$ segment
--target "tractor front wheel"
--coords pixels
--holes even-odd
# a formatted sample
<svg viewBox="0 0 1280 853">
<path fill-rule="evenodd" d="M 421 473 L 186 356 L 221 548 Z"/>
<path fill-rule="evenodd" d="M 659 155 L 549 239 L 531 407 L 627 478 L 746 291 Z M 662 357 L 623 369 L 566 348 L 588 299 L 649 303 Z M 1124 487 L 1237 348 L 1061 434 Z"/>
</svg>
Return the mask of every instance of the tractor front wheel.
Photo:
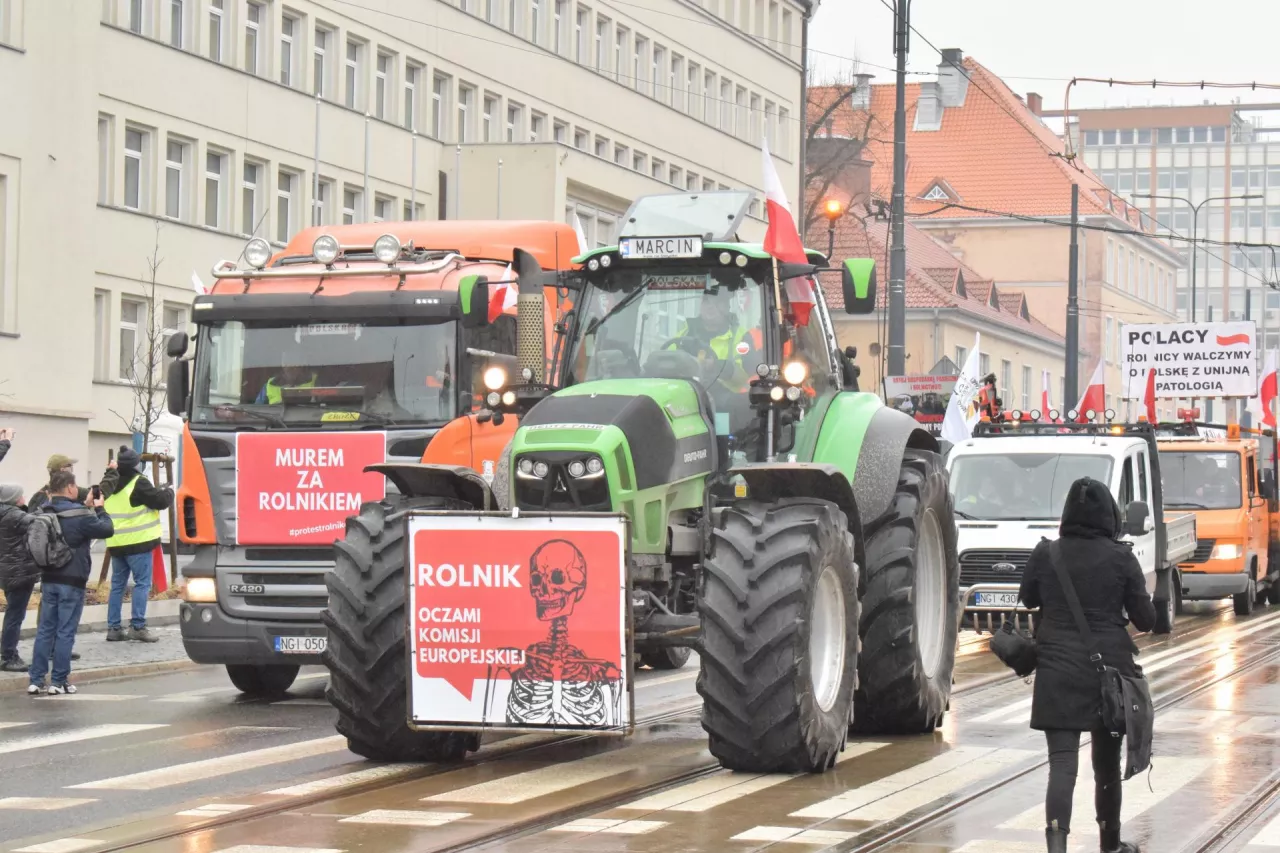
<svg viewBox="0 0 1280 853">
<path fill-rule="evenodd" d="M 335 543 L 335 567 L 327 574 L 328 605 L 321 615 L 328 634 L 327 647 L 322 657 L 330 676 L 326 696 L 338 711 L 337 731 L 346 737 L 351 751 L 372 760 L 394 762 L 457 761 L 479 746 L 477 736 L 469 733 L 414 731 L 408 727 L 407 588 L 404 573 L 405 547 L 404 543 L 405 515 L 409 509 L 469 509 L 469 505 L 443 499 L 398 499 L 363 504 L 358 515 L 347 518 L 345 538 Z"/>
<path fill-rule="evenodd" d="M 711 551 L 704 563 L 704 582 L 698 603 L 703 633 L 697 689 L 704 702 L 701 723 L 709 735 L 709 750 L 727 769 L 750 772 L 821 772 L 832 767 L 846 740 L 857 667 L 858 579 L 851 536 L 845 515 L 835 504 L 813 499 L 788 499 L 769 504 L 743 500 L 723 510 L 713 531 Z"/>
<path fill-rule="evenodd" d="M 866 527 L 866 567 L 863 574 L 859 684 L 855 697 L 853 724 L 856 732 L 910 734 L 930 732 L 940 725 L 950 699 L 959 615 L 958 600 L 959 580 L 956 529 L 945 469 L 937 453 L 909 448 L 903 458 L 895 494 L 886 513 Z"/>
</svg>

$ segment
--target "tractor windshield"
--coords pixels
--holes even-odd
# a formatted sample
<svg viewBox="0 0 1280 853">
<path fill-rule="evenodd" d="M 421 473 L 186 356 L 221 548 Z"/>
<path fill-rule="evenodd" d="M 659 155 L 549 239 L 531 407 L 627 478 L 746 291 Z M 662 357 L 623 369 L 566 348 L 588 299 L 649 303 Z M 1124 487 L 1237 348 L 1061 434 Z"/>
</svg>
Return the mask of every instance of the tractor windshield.
<svg viewBox="0 0 1280 853">
<path fill-rule="evenodd" d="M 451 322 L 410 322 L 387 318 L 366 322 L 296 324 L 228 321 L 201 327 L 191 421 L 206 424 L 251 424 L 264 428 L 292 428 L 318 425 L 348 427 L 373 424 L 444 423 L 456 416 L 457 326 Z"/>
<path fill-rule="evenodd" d="M 590 277 L 582 295 L 566 372 L 567 384 L 598 379 L 647 377 L 691 379 L 708 389 L 716 400 L 746 395 L 747 383 L 762 360 L 762 284 L 742 267 L 664 266 L 659 268 L 614 270 Z"/>
</svg>

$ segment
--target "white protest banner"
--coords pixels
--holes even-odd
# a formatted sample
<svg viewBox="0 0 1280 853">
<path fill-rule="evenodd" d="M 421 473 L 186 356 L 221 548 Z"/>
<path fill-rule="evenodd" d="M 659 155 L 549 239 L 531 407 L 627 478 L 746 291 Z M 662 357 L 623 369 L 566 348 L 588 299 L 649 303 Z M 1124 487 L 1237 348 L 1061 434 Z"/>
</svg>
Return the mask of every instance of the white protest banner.
<svg viewBox="0 0 1280 853">
<path fill-rule="evenodd" d="M 1146 324 L 1124 324 L 1121 328 L 1121 361 L 1123 369 L 1123 399 L 1141 399 L 1145 394 L 1148 370 L 1155 369 L 1155 397 L 1162 399 L 1197 397 L 1254 397 L 1257 393 L 1256 324 L 1251 321 L 1239 322 Z"/>
</svg>

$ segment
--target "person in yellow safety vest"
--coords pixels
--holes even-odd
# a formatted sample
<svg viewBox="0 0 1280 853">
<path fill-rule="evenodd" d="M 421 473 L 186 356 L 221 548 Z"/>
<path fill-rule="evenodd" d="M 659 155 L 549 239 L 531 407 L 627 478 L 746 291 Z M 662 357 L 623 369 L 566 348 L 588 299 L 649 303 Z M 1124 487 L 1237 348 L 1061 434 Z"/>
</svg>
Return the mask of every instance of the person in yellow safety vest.
<svg viewBox="0 0 1280 853">
<path fill-rule="evenodd" d="M 727 363 L 715 379 L 729 390 L 745 392 L 750 374 L 745 368 L 743 357 L 754 348 L 758 354 L 762 348 L 759 328 L 744 328 L 739 325 L 738 319 L 730 310 L 730 293 L 726 290 L 705 293 L 700 303 L 698 318 L 686 321 L 686 327 L 675 336 L 706 344 L 718 361 Z"/>
<path fill-rule="evenodd" d="M 112 519 L 114 533 L 106 542 L 112 565 L 111 589 L 108 600 L 108 641 L 136 640 L 149 643 L 158 641 L 158 637 L 146 627 L 147 602 L 152 582 L 152 553 L 161 540 L 162 530 L 159 512 L 168 508 L 173 502 L 173 490 L 167 486 L 158 488 L 140 473 L 141 460 L 138 453 L 128 446 L 121 446 L 117 458 L 118 484 L 104 503 L 104 509 Z M 130 630 L 127 635 L 122 626 L 123 597 L 131 577 L 133 581 Z"/>
<path fill-rule="evenodd" d="M 278 405 L 283 399 L 281 391 L 285 388 L 310 388 L 315 386 L 317 377 L 316 373 L 301 366 L 302 359 L 293 354 L 287 354 L 283 357 L 281 373 L 268 379 L 255 399 L 255 403 Z"/>
</svg>

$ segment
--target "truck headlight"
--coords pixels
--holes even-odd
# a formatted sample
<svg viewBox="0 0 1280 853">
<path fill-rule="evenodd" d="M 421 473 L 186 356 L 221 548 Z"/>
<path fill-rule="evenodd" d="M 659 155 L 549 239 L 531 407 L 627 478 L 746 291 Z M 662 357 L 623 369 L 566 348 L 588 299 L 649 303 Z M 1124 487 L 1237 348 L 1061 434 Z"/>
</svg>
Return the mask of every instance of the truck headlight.
<svg viewBox="0 0 1280 853">
<path fill-rule="evenodd" d="M 216 581 L 212 578 L 189 578 L 184 588 L 183 597 L 187 602 L 196 603 L 213 603 L 217 601 Z"/>
<path fill-rule="evenodd" d="M 1219 560 L 1232 560 L 1240 558 L 1243 552 L 1241 544 L 1233 543 L 1222 543 L 1215 545 L 1211 553 L 1211 559 Z"/>
</svg>

